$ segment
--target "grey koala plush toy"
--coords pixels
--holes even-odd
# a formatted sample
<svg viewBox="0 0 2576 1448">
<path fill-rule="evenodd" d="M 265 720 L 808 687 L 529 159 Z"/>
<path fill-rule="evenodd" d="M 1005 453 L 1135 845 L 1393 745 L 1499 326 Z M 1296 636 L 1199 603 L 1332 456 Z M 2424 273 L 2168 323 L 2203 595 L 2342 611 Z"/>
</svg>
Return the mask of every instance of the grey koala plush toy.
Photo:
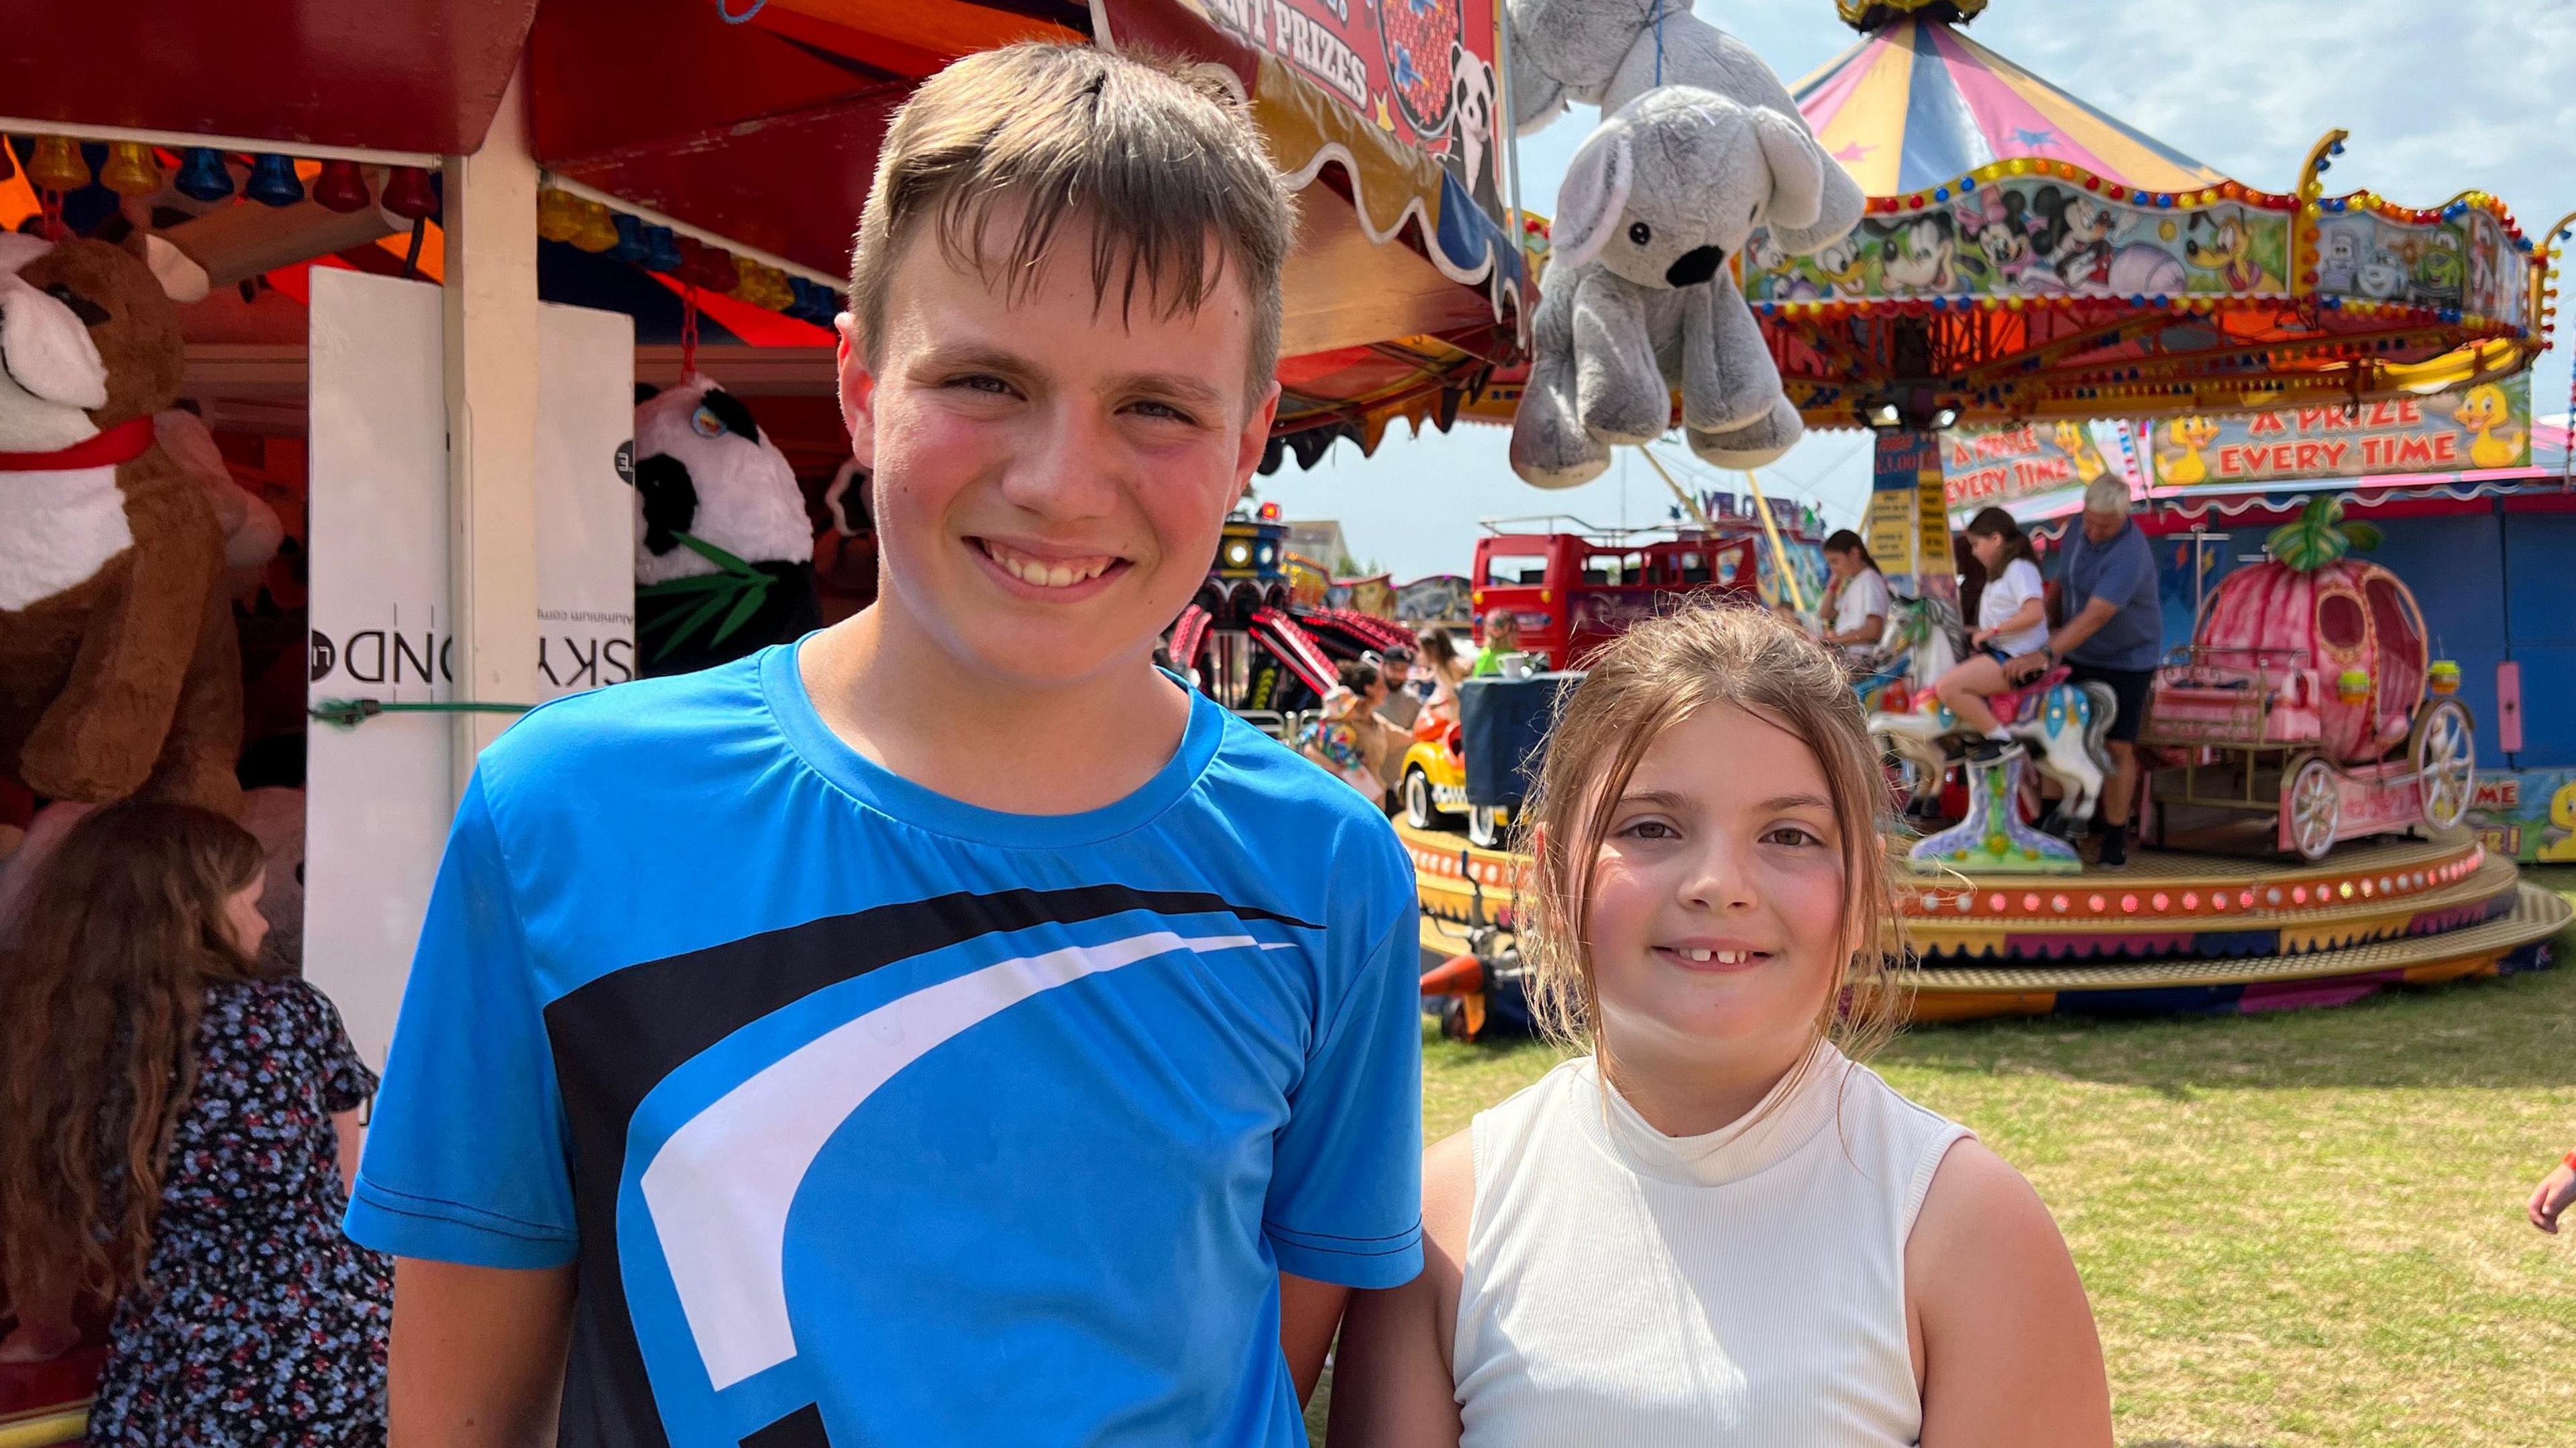
<svg viewBox="0 0 2576 1448">
<path fill-rule="evenodd" d="M 1830 164 L 1801 122 L 1693 86 L 1652 88 L 1613 114 L 1576 152 L 1559 195 L 1552 258 L 1536 314 L 1532 372 L 1514 423 L 1510 461 L 1521 478 L 1540 487 L 1572 487 L 1604 472 L 1613 444 L 1649 442 L 1670 425 L 1672 390 L 1680 390 L 1686 435 L 1694 453 L 1715 465 L 1747 469 L 1777 460 L 1804 432 L 1748 305 L 1725 265 L 1757 227 L 1813 226 Z"/>
<path fill-rule="evenodd" d="M 1505 0 L 1511 35 L 1512 122 L 1518 135 L 1538 131 L 1573 102 L 1600 106 L 1606 118 L 1656 86 L 1681 85 L 1712 91 L 1795 122 L 1823 164 L 1823 182 L 1816 218 L 1804 224 L 1773 218 L 1772 239 L 1786 255 L 1813 255 L 1854 230 L 1865 212 L 1865 196 L 1857 182 L 1818 147 L 1785 86 L 1762 58 L 1742 41 L 1691 14 L 1692 0 Z"/>
</svg>

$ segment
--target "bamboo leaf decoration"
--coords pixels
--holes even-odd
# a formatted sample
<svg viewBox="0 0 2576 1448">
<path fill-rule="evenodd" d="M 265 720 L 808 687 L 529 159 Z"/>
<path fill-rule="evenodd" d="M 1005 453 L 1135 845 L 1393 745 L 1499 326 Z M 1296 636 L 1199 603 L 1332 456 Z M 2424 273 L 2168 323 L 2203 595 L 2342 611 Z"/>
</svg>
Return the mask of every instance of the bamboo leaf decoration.
<svg viewBox="0 0 2576 1448">
<path fill-rule="evenodd" d="M 2339 560 L 2354 551 L 2371 552 L 2380 545 L 2383 535 L 2375 525 L 2360 521 L 2344 522 L 2341 502 L 2329 496 L 2312 499 L 2297 519 L 2270 533 L 2265 544 L 2273 558 L 2296 572 L 2313 572 Z"/>
</svg>

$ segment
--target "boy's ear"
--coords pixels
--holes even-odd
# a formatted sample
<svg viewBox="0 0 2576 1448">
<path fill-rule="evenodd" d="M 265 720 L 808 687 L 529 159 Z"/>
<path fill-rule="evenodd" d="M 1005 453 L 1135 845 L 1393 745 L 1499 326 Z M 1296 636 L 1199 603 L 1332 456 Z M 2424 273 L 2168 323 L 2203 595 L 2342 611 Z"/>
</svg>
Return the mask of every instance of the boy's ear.
<svg viewBox="0 0 2576 1448">
<path fill-rule="evenodd" d="M 874 469 L 873 443 L 876 378 L 868 369 L 864 342 L 858 332 L 856 315 L 845 311 L 836 317 L 838 390 L 841 416 L 850 440 L 853 457 L 862 468 Z"/>
</svg>

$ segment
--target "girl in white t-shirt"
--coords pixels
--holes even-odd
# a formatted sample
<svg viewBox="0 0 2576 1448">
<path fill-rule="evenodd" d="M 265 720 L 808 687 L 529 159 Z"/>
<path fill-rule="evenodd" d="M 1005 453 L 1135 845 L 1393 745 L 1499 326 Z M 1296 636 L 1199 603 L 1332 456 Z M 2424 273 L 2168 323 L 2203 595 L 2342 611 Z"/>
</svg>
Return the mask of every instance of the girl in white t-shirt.
<svg viewBox="0 0 2576 1448">
<path fill-rule="evenodd" d="M 2106 1378 L 2084 1290 L 2045 1206 L 2018 1174 L 1959 1127 L 1908 1102 L 1851 1057 L 1889 1035 L 1906 1005 L 1881 944 L 1897 923 L 1888 854 L 1873 825 L 1886 788 L 1855 697 L 1827 652 L 1769 614 L 1706 604 L 1638 625 L 1596 656 L 1554 733 L 1528 823 L 1534 875 L 1521 893 L 1520 946 L 1534 970 L 1533 1004 L 1555 1033 L 1592 1047 L 1425 1154 L 1425 1272 L 1405 1288 L 1354 1296 L 1337 1351 L 1330 1441 L 1338 1448 L 1898 1448 L 2106 1448 L 2112 1441 Z"/>
<path fill-rule="evenodd" d="M 2008 512 L 1991 506 L 1977 513 L 1964 533 L 1986 577 L 1975 628 L 1968 637 L 1972 654 L 1934 684 L 1939 699 L 1987 742 L 1974 752 L 1987 758 L 1998 752 L 2010 739 L 1986 699 L 2008 688 L 2004 666 L 2010 659 L 2045 649 L 2049 638 L 2042 581 L 2031 541 Z"/>
<path fill-rule="evenodd" d="M 1890 593 L 1885 580 L 1860 537 L 1850 530 L 1836 531 L 1823 546 L 1830 578 L 1824 610 L 1822 641 L 1833 648 L 1848 666 L 1865 667 L 1875 660 L 1890 608 Z"/>
</svg>

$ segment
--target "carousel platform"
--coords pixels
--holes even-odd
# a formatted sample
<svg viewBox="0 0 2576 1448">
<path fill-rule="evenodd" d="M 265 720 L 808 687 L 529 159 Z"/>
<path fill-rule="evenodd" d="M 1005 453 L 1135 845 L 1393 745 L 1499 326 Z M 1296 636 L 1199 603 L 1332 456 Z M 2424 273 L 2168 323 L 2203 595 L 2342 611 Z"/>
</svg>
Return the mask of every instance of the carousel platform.
<svg viewBox="0 0 2576 1448">
<path fill-rule="evenodd" d="M 2386 840 L 2344 846 L 2318 862 L 2179 851 L 2136 850 L 2128 871 L 2067 876 L 1916 876 L 1904 905 L 1917 1020 L 1953 1020 L 2002 1015 L 2224 1013 L 2347 1003 L 2392 985 L 2419 985 L 2540 968 L 2550 963 L 2550 943 L 2576 916 L 2562 896 L 2521 882 L 2516 867 L 2464 836 L 2430 840 Z M 1513 887 L 1522 857 L 1473 847 L 1464 836 L 1398 825 L 1416 867 L 1425 965 L 1472 951 L 1477 922 L 1490 924 L 1485 951 L 1508 947 Z"/>
</svg>

